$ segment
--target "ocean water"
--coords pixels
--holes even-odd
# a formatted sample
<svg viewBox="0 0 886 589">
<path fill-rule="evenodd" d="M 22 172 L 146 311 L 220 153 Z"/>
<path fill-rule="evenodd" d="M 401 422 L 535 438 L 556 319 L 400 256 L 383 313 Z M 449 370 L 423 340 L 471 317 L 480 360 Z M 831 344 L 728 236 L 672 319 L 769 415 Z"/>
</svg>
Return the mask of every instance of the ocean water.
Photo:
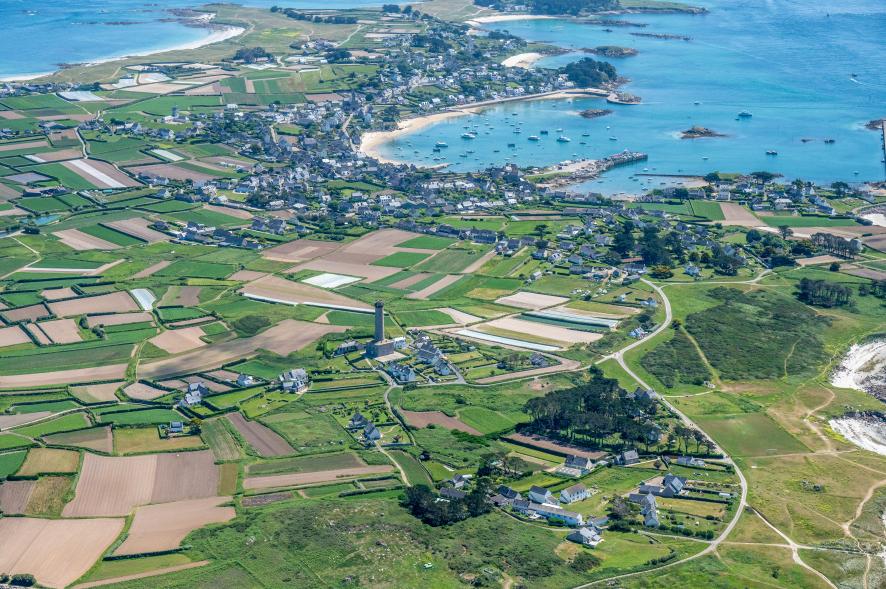
<svg viewBox="0 0 886 589">
<path fill-rule="evenodd" d="M 166 10 L 173 8 L 197 7 L 202 3 L 185 0 L 93 0 L 87 3 L 64 0 L 0 0 L 0 79 L 51 72 L 57 69 L 59 63 L 79 63 L 101 60 L 131 54 L 144 54 L 200 40 L 212 32 L 208 29 L 187 26 L 178 22 L 163 22 L 171 16 Z M 300 8 L 347 8 L 380 4 L 381 0 L 331 0 L 324 2 L 313 0 L 245 0 L 240 4 L 263 7 L 278 6 Z"/>
<path fill-rule="evenodd" d="M 615 17 L 648 25 L 644 28 L 596 26 L 563 20 L 526 20 L 487 24 L 530 40 L 549 42 L 572 52 L 540 61 L 539 66 L 557 67 L 586 55 L 576 50 L 601 45 L 622 45 L 640 50 L 636 57 L 610 59 L 622 75 L 632 80 L 624 89 L 643 98 L 641 106 L 608 105 L 603 99 L 549 100 L 504 104 L 474 116 L 460 117 L 430 126 L 384 146 L 384 156 L 426 165 L 443 156 L 451 169 L 465 171 L 510 161 L 525 165 L 546 165 L 574 157 L 600 157 L 626 149 L 647 152 L 650 160 L 613 170 L 580 188 L 616 193 L 667 182 L 641 174 L 703 174 L 714 170 L 744 172 L 766 170 L 817 182 L 883 180 L 884 168 L 880 134 L 863 128 L 863 123 L 886 114 L 886 1 L 876 0 L 709 0 L 698 3 L 711 11 L 707 14 L 626 15 Z M 727 137 L 684 140 L 678 134 L 694 125 L 709 127 Z M 632 32 L 676 34 L 692 37 L 690 42 L 633 36 Z M 582 119 L 577 112 L 589 108 L 612 108 L 612 115 L 594 119 Z M 461 140 L 465 125 L 476 126 L 477 139 Z M 436 141 L 448 142 L 449 147 L 433 152 Z M 750 111 L 752 118 L 736 120 L 739 111 Z M 560 133 L 571 138 L 571 143 L 557 143 Z M 540 142 L 528 142 L 528 135 L 540 135 Z M 517 124 L 522 132 L 513 134 Z"/>
</svg>

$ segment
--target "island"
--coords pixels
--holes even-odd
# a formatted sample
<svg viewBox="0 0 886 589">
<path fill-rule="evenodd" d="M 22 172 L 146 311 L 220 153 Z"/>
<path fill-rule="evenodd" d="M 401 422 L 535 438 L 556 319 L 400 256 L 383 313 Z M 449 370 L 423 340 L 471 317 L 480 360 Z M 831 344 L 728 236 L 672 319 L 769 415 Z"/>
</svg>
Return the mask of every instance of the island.
<svg viewBox="0 0 886 589">
<path fill-rule="evenodd" d="M 693 126 L 681 133 L 681 138 L 684 139 L 711 138 L 720 137 L 725 137 L 725 135 L 703 126 Z"/>
<path fill-rule="evenodd" d="M 639 53 L 637 49 L 634 48 L 617 46 L 604 45 L 591 48 L 585 48 L 581 50 L 586 53 L 590 53 L 604 57 L 615 58 L 619 58 L 635 56 Z"/>
<path fill-rule="evenodd" d="M 597 118 L 612 114 L 613 111 L 610 109 L 585 109 L 578 114 L 583 117 L 589 119 Z"/>
</svg>

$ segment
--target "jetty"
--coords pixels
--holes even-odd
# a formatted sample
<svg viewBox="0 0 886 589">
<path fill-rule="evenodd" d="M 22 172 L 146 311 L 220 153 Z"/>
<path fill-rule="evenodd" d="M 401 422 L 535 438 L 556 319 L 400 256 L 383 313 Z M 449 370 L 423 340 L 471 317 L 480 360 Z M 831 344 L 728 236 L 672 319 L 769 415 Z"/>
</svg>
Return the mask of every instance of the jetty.
<svg viewBox="0 0 886 589">
<path fill-rule="evenodd" d="M 589 159 L 563 162 L 540 170 L 537 175 L 542 177 L 536 185 L 541 188 L 557 188 L 578 183 L 595 178 L 604 172 L 616 167 L 648 159 L 648 154 L 626 150 L 597 160 Z"/>
</svg>

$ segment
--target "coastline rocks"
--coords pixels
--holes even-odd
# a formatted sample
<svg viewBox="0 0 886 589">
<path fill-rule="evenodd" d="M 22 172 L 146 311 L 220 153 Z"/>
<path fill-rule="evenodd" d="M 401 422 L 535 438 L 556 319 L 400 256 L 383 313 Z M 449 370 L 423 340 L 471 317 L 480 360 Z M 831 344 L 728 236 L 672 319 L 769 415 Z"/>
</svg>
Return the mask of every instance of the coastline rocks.
<svg viewBox="0 0 886 589">
<path fill-rule="evenodd" d="M 581 51 L 601 56 L 611 58 L 619 58 L 635 56 L 639 53 L 637 49 L 628 47 L 614 46 L 605 45 L 592 48 L 585 48 Z"/>
<path fill-rule="evenodd" d="M 681 133 L 681 138 L 684 139 L 708 138 L 721 137 L 725 137 L 725 135 L 708 128 L 700 126 L 694 126 L 686 130 Z"/>
<path fill-rule="evenodd" d="M 588 109 L 580 112 L 579 114 L 584 118 L 591 119 L 600 117 L 612 114 L 613 111 L 610 109 Z"/>
</svg>

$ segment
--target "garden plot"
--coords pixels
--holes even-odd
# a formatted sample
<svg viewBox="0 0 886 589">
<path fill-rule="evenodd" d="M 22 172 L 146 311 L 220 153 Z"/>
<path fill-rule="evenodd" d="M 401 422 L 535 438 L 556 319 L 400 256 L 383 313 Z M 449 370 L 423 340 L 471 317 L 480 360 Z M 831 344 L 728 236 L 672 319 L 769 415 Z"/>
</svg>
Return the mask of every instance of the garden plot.
<svg viewBox="0 0 886 589">
<path fill-rule="evenodd" d="M 366 466 L 323 471 L 306 472 L 246 478 L 243 482 L 244 489 L 262 489 L 294 486 L 351 479 L 366 475 L 387 473 L 393 470 L 392 465 L 371 465 Z"/>
<path fill-rule="evenodd" d="M 69 298 L 74 298 L 79 295 L 71 288 L 67 287 L 62 288 L 56 288 L 44 290 L 40 292 L 40 296 L 49 301 L 54 301 Z"/>
<path fill-rule="evenodd" d="M 482 318 L 451 308 L 438 308 L 437 310 L 450 316 L 455 323 L 460 324 L 469 324 L 478 322 L 482 320 Z"/>
<path fill-rule="evenodd" d="M 106 457 L 87 453 L 84 459 L 81 473 L 78 480 L 75 497 L 64 509 L 63 515 L 67 517 L 127 515 L 135 507 L 152 503 L 163 503 L 215 496 L 218 487 L 219 471 L 209 451 L 192 451 L 188 452 L 121 457 Z"/>
<path fill-rule="evenodd" d="M 185 159 L 181 156 L 173 152 L 163 149 L 154 149 L 149 152 L 171 162 L 176 162 Z"/>
<path fill-rule="evenodd" d="M 25 325 L 25 329 L 36 342 L 40 345 L 49 345 L 52 343 L 48 335 L 45 334 L 38 324 L 33 323 L 29 323 Z"/>
<path fill-rule="evenodd" d="M 312 260 L 330 253 L 336 250 L 341 245 L 334 242 L 330 242 L 307 239 L 299 239 L 263 251 L 262 256 L 268 259 L 285 262 L 302 262 Z"/>
<path fill-rule="evenodd" d="M 0 388 L 13 388 L 26 387 L 31 388 L 54 385 L 99 381 L 123 379 L 126 374 L 127 364 L 115 364 L 88 368 L 63 370 L 57 371 L 15 375 L 8 375 L 0 376 Z"/>
<path fill-rule="evenodd" d="M 428 298 L 464 277 L 460 275 L 444 275 L 441 279 L 418 291 L 413 292 L 406 295 L 406 298 L 413 299 L 419 299 L 424 300 Z"/>
<path fill-rule="evenodd" d="M 139 184 L 131 178 L 117 169 L 112 165 L 102 161 L 81 159 L 77 160 L 64 161 L 61 165 L 72 171 L 85 180 L 99 188 L 111 188 L 115 189 L 138 186 Z"/>
<path fill-rule="evenodd" d="M 196 349 L 208 345 L 200 338 L 205 335 L 201 328 L 197 327 L 186 327 L 184 328 L 164 331 L 158 335 L 150 339 L 150 343 L 171 354 L 176 354 Z"/>
<path fill-rule="evenodd" d="M 432 425 L 443 427 L 452 430 L 458 430 L 476 436 L 481 436 L 484 434 L 453 417 L 451 417 L 440 411 L 427 411 L 419 412 L 400 409 L 399 411 L 410 425 L 420 429 Z"/>
<path fill-rule="evenodd" d="M 33 489 L 36 483 L 34 480 L 23 480 L 21 481 L 6 481 L 0 484 L 0 510 L 3 514 L 10 515 L 19 515 L 24 514 Z"/>
<path fill-rule="evenodd" d="M 112 435 L 110 426 L 97 427 L 69 432 L 65 432 L 44 436 L 43 440 L 48 444 L 61 445 L 89 449 L 109 454 L 113 451 Z"/>
<path fill-rule="evenodd" d="M 174 306 L 195 307 L 199 305 L 199 295 L 201 291 L 201 287 L 197 286 L 172 286 L 163 297 L 161 304 L 163 306 Z"/>
<path fill-rule="evenodd" d="M 163 396 L 169 394 L 169 391 L 153 387 L 144 383 L 136 382 L 124 388 L 123 391 L 125 395 L 133 399 L 149 401 Z"/>
<path fill-rule="evenodd" d="M 97 384 L 92 384 L 80 386 L 75 386 L 70 388 L 70 393 L 79 400 L 85 403 L 93 403 L 117 401 L 116 392 L 119 387 L 123 384 L 120 380 L 116 382 Z"/>
<path fill-rule="evenodd" d="M 65 344 L 74 343 L 82 341 L 77 323 L 72 319 L 59 319 L 57 320 L 45 321 L 38 324 L 43 331 L 50 339 L 55 344 Z"/>
<path fill-rule="evenodd" d="M 245 285 L 240 291 L 244 296 L 259 300 L 297 305 L 302 304 L 356 311 L 371 311 L 371 307 L 365 303 L 319 288 L 309 285 L 284 279 L 274 275 L 270 275 Z"/>
<path fill-rule="evenodd" d="M 145 165 L 129 168 L 130 172 L 136 174 L 148 174 L 163 178 L 167 178 L 173 180 L 192 180 L 196 183 L 203 183 L 215 179 L 215 176 L 205 173 L 199 172 L 172 164 L 157 164 L 155 165 Z"/>
<path fill-rule="evenodd" d="M 749 227 L 758 227 L 764 224 L 750 210 L 737 203 L 723 202 L 719 204 L 725 218 L 721 222 L 723 225 Z"/>
<path fill-rule="evenodd" d="M 0 328 L 0 348 L 15 345 L 31 343 L 32 341 L 28 335 L 18 326 L 12 326 L 10 327 Z"/>
<path fill-rule="evenodd" d="M 284 356 L 301 349 L 328 333 L 345 331 L 346 327 L 319 324 L 293 320 L 285 320 L 277 325 L 255 336 L 233 340 L 207 346 L 198 350 L 187 352 L 174 358 L 163 359 L 155 362 L 139 364 L 139 373 L 141 377 L 152 378 L 212 370 L 231 361 L 252 356 L 261 348 Z"/>
<path fill-rule="evenodd" d="M 32 518 L 2 518 L 0 522 L 0 570 L 9 573 L 28 573 L 34 575 L 40 585 L 55 588 L 60 588 L 68 586 L 87 572 L 122 531 L 125 521 L 121 519 L 95 519 L 55 520 Z"/>
<path fill-rule="evenodd" d="M 295 452 L 294 448 L 281 436 L 269 428 L 255 421 L 246 420 L 241 413 L 235 412 L 226 416 L 238 432 L 255 450 L 262 457 L 284 456 Z"/>
<path fill-rule="evenodd" d="M 248 282 L 260 279 L 268 275 L 268 273 L 249 270 L 239 270 L 227 278 L 234 281 Z"/>
<path fill-rule="evenodd" d="M 503 317 L 475 327 L 482 331 L 490 328 L 507 331 L 528 336 L 532 338 L 538 337 L 555 342 L 562 342 L 568 345 L 579 343 L 588 343 L 596 341 L 603 337 L 603 334 L 594 332 L 575 330 L 548 324 L 525 320 L 514 317 Z"/>
<path fill-rule="evenodd" d="M 42 411 L 40 412 L 13 414 L 0 414 L 0 430 L 9 429 L 30 422 L 40 420 L 53 414 L 49 411 Z"/>
<path fill-rule="evenodd" d="M 204 204 L 202 209 L 212 212 L 221 214 L 244 220 L 251 221 L 253 217 L 253 214 L 246 210 L 232 207 L 221 206 L 209 204 Z M 203 163 L 202 165 L 225 172 L 224 168 L 216 166 L 210 166 L 210 164 Z"/>
<path fill-rule="evenodd" d="M 131 218 L 123 220 L 109 222 L 105 224 L 109 227 L 120 232 L 149 243 L 154 243 L 162 241 L 168 241 L 171 239 L 168 235 L 152 229 L 148 227 L 149 221 L 142 218 Z M 156 268 L 155 272 L 161 268 Z M 164 267 L 170 264 L 166 263 Z"/>
<path fill-rule="evenodd" d="M 504 336 L 489 334 L 471 329 L 462 329 L 455 332 L 458 335 L 496 344 L 545 352 L 552 352 L 557 351 L 561 348 L 557 346 L 537 343 Z"/>
<path fill-rule="evenodd" d="M 137 312 L 119 313 L 99 315 L 91 315 L 87 317 L 87 323 L 90 328 L 100 325 L 108 326 L 148 322 L 153 322 L 153 314 L 146 312 Z"/>
<path fill-rule="evenodd" d="M 174 550 L 190 532 L 211 523 L 222 523 L 232 519 L 237 515 L 233 507 L 222 507 L 221 504 L 229 502 L 231 497 L 211 497 L 207 498 L 144 506 L 137 509 L 125 541 L 113 554 L 118 555 L 127 555 Z"/>
<path fill-rule="evenodd" d="M 432 276 L 430 273 L 421 273 L 421 272 L 390 284 L 389 287 L 391 288 L 403 290 L 408 288 Z"/>
<path fill-rule="evenodd" d="M 59 317 L 70 317 L 87 314 L 117 313 L 119 312 L 138 311 L 139 307 L 127 292 L 119 291 L 97 296 L 85 297 L 50 303 L 48 305 L 53 314 Z"/>
<path fill-rule="evenodd" d="M 568 298 L 529 292 L 525 292 L 521 291 L 508 296 L 502 297 L 496 300 L 497 303 L 513 307 L 535 310 L 564 304 L 569 302 Z"/>
<path fill-rule="evenodd" d="M 138 272 L 132 276 L 133 279 L 137 279 L 144 278 L 148 277 L 170 265 L 172 261 L 165 260 L 154 264 L 145 269 Z"/>
<path fill-rule="evenodd" d="M 53 473 L 72 473 L 76 472 L 79 466 L 79 453 L 75 451 L 51 448 L 33 448 L 29 451 L 25 461 L 17 473 L 20 476 L 32 476 L 40 474 Z"/>
<path fill-rule="evenodd" d="M 21 307 L 10 310 L 4 311 L 0 314 L 7 323 L 13 323 L 21 321 L 34 321 L 51 316 L 49 312 L 44 304 L 38 302 L 38 304 Z"/>
<path fill-rule="evenodd" d="M 333 289 L 353 283 L 361 280 L 361 278 L 336 274 L 324 273 L 301 281 L 301 282 L 314 286 L 326 289 Z"/>
</svg>

